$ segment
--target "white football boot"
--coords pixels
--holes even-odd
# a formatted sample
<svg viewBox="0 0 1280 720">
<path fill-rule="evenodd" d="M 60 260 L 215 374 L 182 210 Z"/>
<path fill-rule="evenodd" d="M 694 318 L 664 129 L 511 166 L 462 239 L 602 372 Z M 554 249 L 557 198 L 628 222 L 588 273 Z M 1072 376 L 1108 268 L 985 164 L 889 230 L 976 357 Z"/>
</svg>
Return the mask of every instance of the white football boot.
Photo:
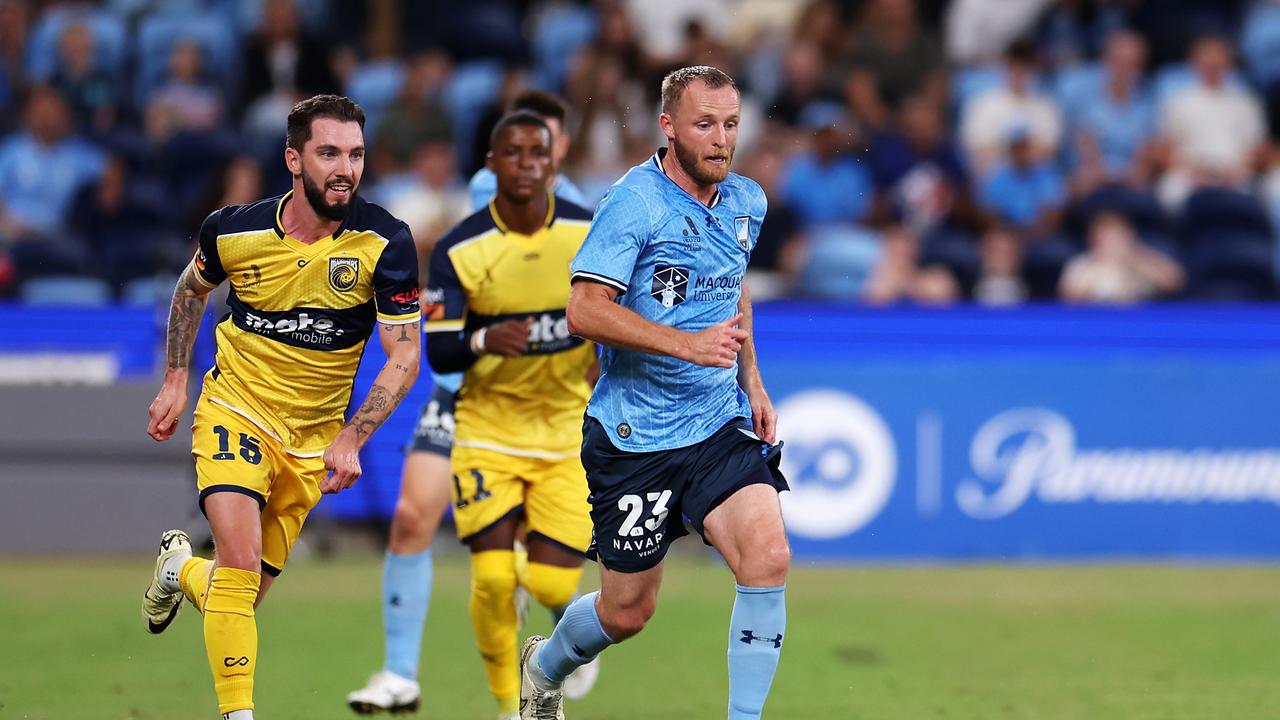
<svg viewBox="0 0 1280 720">
<path fill-rule="evenodd" d="M 416 712 L 420 705 L 420 686 L 418 682 L 404 678 L 386 670 L 381 670 L 371 677 L 365 687 L 347 694 L 347 701 L 352 710 L 361 715 L 370 715 L 382 712 L 399 713 Z"/>
<path fill-rule="evenodd" d="M 531 679 L 529 666 L 535 651 L 547 639 L 542 636 L 534 635 L 525 640 L 521 648 L 520 658 L 521 678 L 520 701 L 520 720 L 565 720 L 563 709 L 563 692 L 559 690 L 543 691 Z"/>
<path fill-rule="evenodd" d="M 180 529 L 173 529 L 165 532 L 162 536 L 151 582 L 144 594 L 142 605 L 142 615 L 148 632 L 152 634 L 160 634 L 169 626 L 179 613 L 184 597 L 179 585 L 178 578 L 181 562 L 168 562 L 177 559 L 184 560 L 192 555 L 189 537 Z"/>
</svg>

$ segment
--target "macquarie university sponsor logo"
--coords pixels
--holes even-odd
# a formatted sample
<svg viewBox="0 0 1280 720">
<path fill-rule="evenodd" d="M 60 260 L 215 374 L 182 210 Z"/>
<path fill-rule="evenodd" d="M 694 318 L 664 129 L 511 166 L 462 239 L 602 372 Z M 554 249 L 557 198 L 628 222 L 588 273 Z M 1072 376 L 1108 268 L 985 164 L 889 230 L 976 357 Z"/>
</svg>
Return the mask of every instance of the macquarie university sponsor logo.
<svg viewBox="0 0 1280 720">
<path fill-rule="evenodd" d="M 786 440 L 787 446 L 782 458 L 782 470 L 790 482 L 791 492 L 782 494 L 782 505 L 788 529 L 795 534 L 814 539 L 832 539 L 853 533 L 874 519 L 886 504 L 893 490 L 897 469 L 896 449 L 893 437 L 885 423 L 876 411 L 856 397 L 833 389 L 809 390 L 789 397 L 778 406 L 778 436 Z"/>
<path fill-rule="evenodd" d="M 685 301 L 688 289 L 689 270 L 685 268 L 676 266 L 658 265 L 655 269 L 651 289 L 651 295 L 666 308 L 671 308 Z"/>
<path fill-rule="evenodd" d="M 339 257 L 329 258 L 329 270 L 328 275 L 330 287 L 340 292 L 347 292 L 354 288 L 359 277 L 359 262 L 358 258 Z"/>
<path fill-rule="evenodd" d="M 720 301 L 731 300 L 736 302 L 739 298 L 742 281 L 742 275 L 728 276 L 697 277 L 694 281 L 694 286 L 691 299 L 695 301 Z"/>
<path fill-rule="evenodd" d="M 1044 504 L 1077 504 L 1089 502 L 1108 504 L 1158 503 L 1178 504 L 1267 502 L 1280 505 L 1280 451 L 1269 449 L 1150 448 L 1079 448 L 1074 426 L 1064 416 L 1045 408 L 1019 408 L 1000 413 L 983 424 L 974 436 L 969 453 L 973 476 L 963 479 L 956 489 L 957 506 L 968 516 L 979 519 L 996 519 L 1013 513 L 1033 498 Z"/>
</svg>

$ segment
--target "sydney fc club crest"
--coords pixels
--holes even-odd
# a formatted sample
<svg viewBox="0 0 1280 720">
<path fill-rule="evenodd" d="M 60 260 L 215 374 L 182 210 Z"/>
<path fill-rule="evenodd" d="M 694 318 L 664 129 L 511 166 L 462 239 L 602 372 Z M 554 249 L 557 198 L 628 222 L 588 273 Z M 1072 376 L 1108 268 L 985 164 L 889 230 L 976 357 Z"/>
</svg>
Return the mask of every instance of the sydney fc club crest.
<svg viewBox="0 0 1280 720">
<path fill-rule="evenodd" d="M 346 292 L 355 287 L 359 276 L 359 262 L 357 258 L 330 258 L 328 276 L 331 287 L 335 290 L 341 292 Z"/>
<path fill-rule="evenodd" d="M 749 235 L 750 233 L 750 216 L 737 216 L 734 220 L 735 234 L 737 242 L 743 251 L 749 251 L 750 247 Z"/>
<path fill-rule="evenodd" d="M 689 271 L 684 268 L 672 266 L 658 265 L 655 269 L 652 284 L 651 295 L 666 308 L 671 308 L 685 301 L 688 285 Z"/>
</svg>

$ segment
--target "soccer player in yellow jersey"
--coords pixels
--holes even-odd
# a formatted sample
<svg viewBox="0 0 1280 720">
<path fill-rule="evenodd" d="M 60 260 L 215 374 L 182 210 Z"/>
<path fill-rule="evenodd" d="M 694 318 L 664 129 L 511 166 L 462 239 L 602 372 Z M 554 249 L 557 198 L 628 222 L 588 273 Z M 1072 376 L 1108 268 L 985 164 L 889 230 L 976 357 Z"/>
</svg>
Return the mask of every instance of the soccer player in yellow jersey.
<svg viewBox="0 0 1280 720">
<path fill-rule="evenodd" d="M 298 103 L 289 114 L 284 160 L 293 177 L 293 189 L 282 196 L 214 211 L 201 225 L 197 256 L 184 272 L 174 293 L 167 332 L 168 371 L 150 410 L 149 434 L 159 442 L 173 437 L 186 406 L 189 355 L 210 291 L 224 281 L 230 283 L 229 312 L 216 327 L 217 351 L 195 410 L 192 439 L 200 503 L 217 545 L 215 560 L 192 557 L 187 534 L 175 529 L 164 533 L 151 584 L 144 595 L 143 615 L 150 633 L 162 633 L 177 615 L 184 595 L 203 614 L 205 643 L 221 714 L 227 720 L 251 720 L 258 636 L 253 612 L 284 565 L 305 520 L 322 495 L 348 489 L 360 476 L 359 450 L 405 396 L 418 374 L 421 342 L 416 253 L 408 228 L 386 211 L 357 197 L 365 156 L 362 109 L 347 98 L 323 94 Z M 359 409 L 344 423 L 355 371 L 374 328 L 388 359 Z"/>
<path fill-rule="evenodd" d="M 517 617 L 512 598 L 518 581 L 545 607 L 562 610 L 575 595 L 591 533 L 585 476 L 577 449 L 596 356 L 594 346 L 568 333 L 564 312 L 569 292 L 569 264 L 589 230 L 589 212 L 547 191 L 551 167 L 551 134 L 543 118 L 520 110 L 503 117 L 493 130 L 487 164 L 497 177 L 498 193 L 488 206 L 459 224 L 438 242 L 431 258 L 425 314 L 428 358 L 435 372 L 465 372 L 457 399 L 452 464 L 455 519 L 458 535 L 471 551 L 472 574 L 470 612 L 490 689 L 498 702 L 501 719 L 518 716 Z M 528 568 L 519 579 L 513 547 L 521 519 L 527 527 Z"/>
</svg>

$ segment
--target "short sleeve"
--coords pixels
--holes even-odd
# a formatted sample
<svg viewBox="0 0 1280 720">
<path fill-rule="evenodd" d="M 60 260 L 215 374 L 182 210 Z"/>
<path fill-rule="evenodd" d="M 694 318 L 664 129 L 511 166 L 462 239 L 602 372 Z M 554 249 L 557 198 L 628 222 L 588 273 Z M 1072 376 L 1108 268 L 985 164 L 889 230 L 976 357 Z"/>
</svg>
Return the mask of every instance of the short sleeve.
<svg viewBox="0 0 1280 720">
<path fill-rule="evenodd" d="M 426 302 L 423 311 L 424 319 L 424 332 L 429 333 L 450 331 L 459 332 L 464 329 L 465 316 L 467 304 L 467 296 L 448 252 L 453 243 L 447 242 L 447 238 L 437 243 L 430 260 Z"/>
<path fill-rule="evenodd" d="M 398 230 L 383 249 L 374 271 L 374 290 L 378 321 L 384 324 L 397 325 L 420 321 L 419 288 L 416 247 L 407 226 L 401 224 Z"/>
<path fill-rule="evenodd" d="M 222 210 L 217 210 L 206 217 L 198 233 L 198 247 L 193 261 L 196 269 L 196 277 L 203 284 L 211 288 L 216 287 L 227 279 L 227 275 L 222 265 L 217 244 L 219 232 L 219 221 Z"/>
<path fill-rule="evenodd" d="M 496 196 L 496 176 L 486 168 L 482 168 L 475 173 L 470 182 L 468 188 L 472 211 L 477 211 L 486 206 Z"/>
<path fill-rule="evenodd" d="M 626 291 L 640 252 L 646 243 L 651 227 L 648 210 L 643 198 L 632 189 L 615 185 L 600 203 L 589 231 L 571 266 L 571 281 L 585 280 L 610 286 L 621 292 Z"/>
</svg>

